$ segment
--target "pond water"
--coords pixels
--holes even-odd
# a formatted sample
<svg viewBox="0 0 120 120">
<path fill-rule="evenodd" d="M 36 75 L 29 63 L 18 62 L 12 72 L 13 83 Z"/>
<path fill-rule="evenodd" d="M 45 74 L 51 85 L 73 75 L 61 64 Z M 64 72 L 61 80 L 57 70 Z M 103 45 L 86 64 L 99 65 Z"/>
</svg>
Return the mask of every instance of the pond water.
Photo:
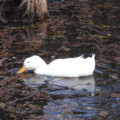
<svg viewBox="0 0 120 120">
<path fill-rule="evenodd" d="M 48 20 L 41 23 L 37 23 L 28 25 L 18 25 L 14 24 L 10 25 L 1 25 L 0 30 L 0 48 L 1 52 L 0 57 L 0 120 L 28 120 L 39 120 L 37 119 L 46 120 L 91 120 L 95 119 L 102 120 L 106 119 L 111 120 L 120 120 L 120 71 L 120 23 L 119 25 L 120 18 L 119 14 L 120 8 L 120 3 L 117 1 L 111 1 L 95 0 L 97 1 L 89 0 L 78 0 L 74 1 L 70 0 L 55 2 L 49 4 L 50 17 Z M 22 66 L 24 59 L 30 56 L 35 55 L 39 55 L 48 63 L 55 59 L 60 58 L 75 57 L 83 54 L 90 55 L 93 53 L 97 54 L 96 55 L 96 68 L 93 76 L 77 78 L 60 78 L 45 76 L 36 75 L 31 71 L 26 72 L 22 74 L 17 74 L 18 69 Z"/>
</svg>

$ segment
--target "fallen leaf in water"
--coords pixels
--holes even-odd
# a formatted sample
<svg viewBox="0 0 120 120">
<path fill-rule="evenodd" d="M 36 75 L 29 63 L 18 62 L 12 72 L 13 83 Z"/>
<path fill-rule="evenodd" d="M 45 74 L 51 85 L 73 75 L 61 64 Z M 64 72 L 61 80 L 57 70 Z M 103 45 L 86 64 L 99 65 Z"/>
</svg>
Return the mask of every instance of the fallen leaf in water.
<svg viewBox="0 0 120 120">
<path fill-rule="evenodd" d="M 45 97 L 45 95 L 43 94 L 38 94 L 35 96 L 40 97 Z"/>
<path fill-rule="evenodd" d="M 104 38 L 108 38 L 107 34 L 106 36 L 102 35 L 99 37 Z"/>
<path fill-rule="evenodd" d="M 17 116 L 14 114 L 10 114 L 10 117 L 14 119 L 16 119 Z"/>
<path fill-rule="evenodd" d="M 111 77 L 112 77 L 112 78 L 117 80 L 118 79 L 118 75 L 116 74 L 110 74 L 112 75 L 108 75 Z"/>
<path fill-rule="evenodd" d="M 115 60 L 117 64 L 120 64 L 120 57 L 116 57 Z"/>
<path fill-rule="evenodd" d="M 99 90 L 101 89 L 96 89 L 97 92 L 101 91 Z"/>
<path fill-rule="evenodd" d="M 61 46 L 58 50 L 59 51 L 63 51 L 67 52 L 71 51 L 71 49 L 65 46 Z"/>
<path fill-rule="evenodd" d="M 0 103 L 0 107 L 1 109 L 5 109 L 6 105 L 5 103 L 1 102 Z"/>
<path fill-rule="evenodd" d="M 111 93 L 111 96 L 120 98 L 120 93 Z"/>
<path fill-rule="evenodd" d="M 111 26 L 105 25 L 100 26 L 106 28 L 107 28 Z"/>
<path fill-rule="evenodd" d="M 98 114 L 104 117 L 108 116 L 110 113 L 109 111 L 102 111 Z"/>
</svg>

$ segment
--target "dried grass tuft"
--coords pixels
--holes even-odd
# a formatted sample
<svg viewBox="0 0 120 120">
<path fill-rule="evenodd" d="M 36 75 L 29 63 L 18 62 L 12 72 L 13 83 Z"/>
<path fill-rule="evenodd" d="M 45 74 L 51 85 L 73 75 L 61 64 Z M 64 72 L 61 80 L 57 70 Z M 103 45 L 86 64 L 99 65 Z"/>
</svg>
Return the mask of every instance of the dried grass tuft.
<svg viewBox="0 0 120 120">
<path fill-rule="evenodd" d="M 18 7 L 19 11 L 24 10 L 25 11 L 23 16 L 27 15 L 28 16 L 32 19 L 36 18 L 36 17 L 41 20 L 41 19 L 45 19 L 43 18 L 48 15 L 47 1 L 45 0 L 22 0 L 19 6 Z"/>
</svg>

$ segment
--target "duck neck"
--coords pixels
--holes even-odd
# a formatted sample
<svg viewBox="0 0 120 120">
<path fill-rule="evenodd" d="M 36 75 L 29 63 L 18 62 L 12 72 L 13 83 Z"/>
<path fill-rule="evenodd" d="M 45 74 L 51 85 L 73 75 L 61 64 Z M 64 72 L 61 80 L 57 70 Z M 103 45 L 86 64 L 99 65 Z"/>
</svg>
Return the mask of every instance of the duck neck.
<svg viewBox="0 0 120 120">
<path fill-rule="evenodd" d="M 34 71 L 36 74 L 41 74 L 47 67 L 48 66 L 46 62 L 45 64 L 45 61 L 41 59 L 40 64 Z"/>
<path fill-rule="evenodd" d="M 47 67 L 47 64 L 42 58 L 41 60 L 40 64 L 41 63 L 39 67 L 42 69 L 43 68 Z"/>
</svg>

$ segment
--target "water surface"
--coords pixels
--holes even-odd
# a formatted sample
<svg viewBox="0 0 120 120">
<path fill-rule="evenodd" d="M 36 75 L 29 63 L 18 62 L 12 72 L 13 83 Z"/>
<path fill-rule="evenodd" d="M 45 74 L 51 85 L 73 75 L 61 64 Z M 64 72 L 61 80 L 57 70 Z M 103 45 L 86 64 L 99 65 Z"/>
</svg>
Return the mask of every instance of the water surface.
<svg viewBox="0 0 120 120">
<path fill-rule="evenodd" d="M 28 25 L 11 25 L 1 26 L 0 33 L 0 49 L 1 51 L 0 58 L 0 115 L 2 120 L 8 119 L 11 120 L 17 119 L 18 120 L 27 120 L 25 119 L 34 120 L 40 119 L 47 120 L 60 120 L 64 119 L 69 120 L 80 120 L 107 119 L 118 120 L 120 111 L 120 77 L 119 73 L 120 69 L 120 34 L 119 15 L 118 13 L 120 9 L 118 1 L 98 1 L 86 0 L 74 1 L 69 0 L 62 2 L 54 2 L 49 4 L 50 12 L 50 18 L 46 21 L 41 23 L 37 23 Z M 55 59 L 60 58 L 75 57 L 83 54 L 90 55 L 95 52 L 96 56 L 96 68 L 93 76 L 86 77 L 80 78 L 57 78 L 46 76 L 42 76 L 36 75 L 32 72 L 27 72 L 19 75 L 15 72 L 21 67 L 25 58 L 34 55 L 39 55 L 48 63 Z"/>
</svg>

